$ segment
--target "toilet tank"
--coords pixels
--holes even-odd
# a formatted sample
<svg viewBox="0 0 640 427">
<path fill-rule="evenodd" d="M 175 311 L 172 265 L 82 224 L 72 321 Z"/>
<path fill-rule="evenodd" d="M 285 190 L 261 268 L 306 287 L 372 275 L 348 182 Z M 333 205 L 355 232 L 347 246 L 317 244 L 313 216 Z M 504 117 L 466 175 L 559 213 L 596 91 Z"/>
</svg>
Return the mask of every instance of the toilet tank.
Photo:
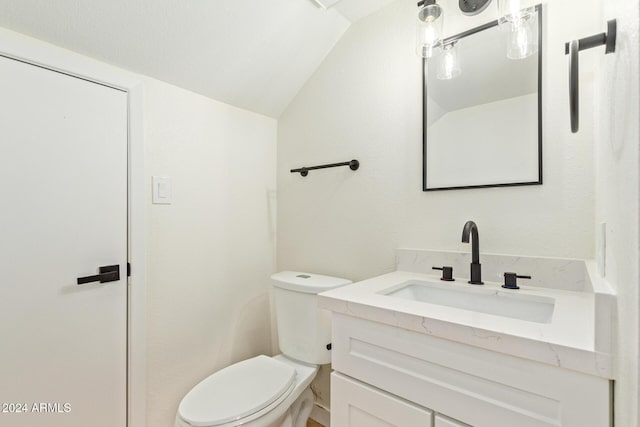
<svg viewBox="0 0 640 427">
<path fill-rule="evenodd" d="M 327 346 L 331 341 L 331 313 L 327 310 L 318 308 L 318 294 L 325 291 L 350 284 L 350 280 L 310 273 L 283 271 L 271 276 L 274 288 L 274 300 L 280 349 L 283 354 L 295 360 L 312 364 L 327 364 L 331 362 L 331 354 Z"/>
</svg>

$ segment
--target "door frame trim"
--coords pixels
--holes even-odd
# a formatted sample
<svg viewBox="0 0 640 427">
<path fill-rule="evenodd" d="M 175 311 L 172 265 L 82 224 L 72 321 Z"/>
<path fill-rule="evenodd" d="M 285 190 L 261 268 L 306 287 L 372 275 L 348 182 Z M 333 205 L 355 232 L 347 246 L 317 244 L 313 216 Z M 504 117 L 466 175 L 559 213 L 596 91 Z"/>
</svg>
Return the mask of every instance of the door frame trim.
<svg viewBox="0 0 640 427">
<path fill-rule="evenodd" d="M 0 55 L 123 91 L 127 93 L 128 103 L 128 261 L 132 266 L 127 285 L 127 427 L 143 427 L 146 421 L 146 285 L 145 238 L 146 234 L 145 213 L 147 195 L 145 190 L 143 104 L 143 84 L 140 77 L 107 64 L 0 27 Z"/>
</svg>

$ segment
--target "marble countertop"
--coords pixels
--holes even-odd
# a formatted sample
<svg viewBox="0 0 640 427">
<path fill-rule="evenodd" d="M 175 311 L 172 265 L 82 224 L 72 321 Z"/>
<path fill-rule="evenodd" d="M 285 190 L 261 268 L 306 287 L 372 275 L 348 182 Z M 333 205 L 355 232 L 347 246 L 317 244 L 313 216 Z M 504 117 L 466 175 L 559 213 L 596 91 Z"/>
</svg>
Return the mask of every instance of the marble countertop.
<svg viewBox="0 0 640 427">
<path fill-rule="evenodd" d="M 320 294 L 320 307 L 332 311 L 421 333 L 547 364 L 605 378 L 613 378 L 612 356 L 597 344 L 599 335 L 612 333 L 597 326 L 596 307 L 599 307 L 595 293 L 537 287 L 520 283 L 521 290 L 507 292 L 553 298 L 556 302 L 550 323 L 539 323 L 487 314 L 423 302 L 392 297 L 379 293 L 396 285 L 413 280 L 435 282 L 440 276 L 407 271 L 397 271 Z M 483 289 L 506 291 L 496 282 L 485 282 Z M 458 288 L 470 287 L 463 279 L 450 284 Z"/>
</svg>

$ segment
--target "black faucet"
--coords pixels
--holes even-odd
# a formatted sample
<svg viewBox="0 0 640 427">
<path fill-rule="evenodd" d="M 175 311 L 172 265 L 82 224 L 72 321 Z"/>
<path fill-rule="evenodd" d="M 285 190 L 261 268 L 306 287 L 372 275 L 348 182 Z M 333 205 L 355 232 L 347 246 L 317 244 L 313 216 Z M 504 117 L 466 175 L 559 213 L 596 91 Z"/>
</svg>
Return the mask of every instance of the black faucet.
<svg viewBox="0 0 640 427">
<path fill-rule="evenodd" d="M 476 285 L 483 285 L 481 277 L 481 265 L 479 261 L 479 249 L 478 226 L 472 221 L 467 221 L 463 228 L 462 237 L 462 243 L 469 243 L 470 235 L 472 239 L 472 261 L 470 265 L 470 279 L 468 283 Z"/>
</svg>

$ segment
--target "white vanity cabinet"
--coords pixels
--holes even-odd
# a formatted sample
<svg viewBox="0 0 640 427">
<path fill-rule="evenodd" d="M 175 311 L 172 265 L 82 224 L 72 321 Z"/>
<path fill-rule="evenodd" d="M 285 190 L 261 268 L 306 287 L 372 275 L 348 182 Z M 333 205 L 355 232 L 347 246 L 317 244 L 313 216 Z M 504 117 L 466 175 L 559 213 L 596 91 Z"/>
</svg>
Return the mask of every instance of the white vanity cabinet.
<svg viewBox="0 0 640 427">
<path fill-rule="evenodd" d="M 332 362 L 334 371 L 332 375 L 331 424 L 337 427 L 370 427 L 374 426 L 429 427 L 610 427 L 610 382 L 606 379 L 430 336 L 425 324 L 425 334 L 333 312 Z"/>
<path fill-rule="evenodd" d="M 468 425 L 449 418 L 440 414 L 436 414 L 434 420 L 434 427 L 469 427 Z"/>
<path fill-rule="evenodd" d="M 335 372 L 331 374 L 332 397 L 332 425 L 344 427 L 468 427 L 468 425 L 457 421 L 383 391 L 370 386 L 347 376 Z"/>
<path fill-rule="evenodd" d="M 334 372 L 331 377 L 332 397 L 331 424 L 335 426 L 352 427 L 433 427 L 432 421 L 433 415 L 431 411 L 406 401 L 383 391 L 379 390 L 348 377 Z"/>
</svg>

